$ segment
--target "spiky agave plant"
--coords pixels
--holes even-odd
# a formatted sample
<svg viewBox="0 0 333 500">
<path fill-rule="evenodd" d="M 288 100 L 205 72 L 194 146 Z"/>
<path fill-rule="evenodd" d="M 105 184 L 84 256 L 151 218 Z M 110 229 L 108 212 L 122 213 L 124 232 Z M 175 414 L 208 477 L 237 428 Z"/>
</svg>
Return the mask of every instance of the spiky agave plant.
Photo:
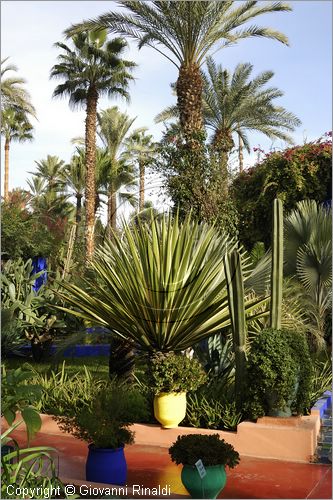
<svg viewBox="0 0 333 500">
<path fill-rule="evenodd" d="M 176 351 L 184 350 L 231 323 L 230 319 L 223 262 L 224 255 L 235 248 L 237 243 L 226 235 L 219 235 L 214 227 L 196 222 L 189 216 L 180 224 L 177 214 L 173 219 L 165 215 L 157 220 L 151 217 L 150 226 L 139 221 L 137 226 L 125 225 L 122 237 L 117 236 L 98 250 L 92 266 L 98 280 L 98 284 L 85 279 L 85 289 L 69 283 L 62 283 L 63 292 L 59 295 L 72 307 L 62 309 L 94 324 L 106 327 L 126 342 L 130 341 L 140 349 L 150 353 Z M 245 299 L 245 310 L 247 317 L 265 302 L 265 298 L 252 298 Z"/>
</svg>

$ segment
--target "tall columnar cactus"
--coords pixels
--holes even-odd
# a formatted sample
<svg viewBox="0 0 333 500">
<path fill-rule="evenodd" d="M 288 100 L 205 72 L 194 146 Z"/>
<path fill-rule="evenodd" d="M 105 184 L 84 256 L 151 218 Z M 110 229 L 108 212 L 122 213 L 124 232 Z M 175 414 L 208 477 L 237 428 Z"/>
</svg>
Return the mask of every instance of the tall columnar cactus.
<svg viewBox="0 0 333 500">
<path fill-rule="evenodd" d="M 246 352 L 245 352 L 247 332 L 244 301 L 244 286 L 241 260 L 239 251 L 235 250 L 225 256 L 224 262 L 224 266 L 226 278 L 228 295 L 228 299 L 233 337 L 233 343 L 235 355 L 235 390 L 237 403 L 241 406 L 244 390 L 243 392 L 246 376 Z"/>
<path fill-rule="evenodd" d="M 281 329 L 281 319 L 282 297 L 283 275 L 283 205 L 281 200 L 275 198 L 273 206 L 273 223 L 272 246 L 272 257 L 271 280 L 271 294 L 270 317 L 270 325 L 272 329 L 277 330 Z"/>
</svg>

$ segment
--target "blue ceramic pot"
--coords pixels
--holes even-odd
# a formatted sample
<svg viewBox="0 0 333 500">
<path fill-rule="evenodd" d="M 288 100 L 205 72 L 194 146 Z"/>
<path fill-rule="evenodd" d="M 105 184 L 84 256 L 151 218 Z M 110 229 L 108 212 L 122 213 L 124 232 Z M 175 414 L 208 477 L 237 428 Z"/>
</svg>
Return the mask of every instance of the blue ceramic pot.
<svg viewBox="0 0 333 500">
<path fill-rule="evenodd" d="M 94 482 L 119 485 L 125 485 L 127 476 L 127 465 L 124 453 L 124 447 L 114 449 L 104 448 L 97 448 L 93 445 L 89 445 L 89 450 L 86 465 L 86 480 Z"/>
</svg>

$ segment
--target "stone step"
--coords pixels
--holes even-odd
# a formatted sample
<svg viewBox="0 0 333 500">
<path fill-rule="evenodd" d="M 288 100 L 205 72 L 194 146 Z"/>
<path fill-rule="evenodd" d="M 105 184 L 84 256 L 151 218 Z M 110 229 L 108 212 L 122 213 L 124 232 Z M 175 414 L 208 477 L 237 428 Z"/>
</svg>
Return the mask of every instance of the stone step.
<svg viewBox="0 0 333 500">
<path fill-rule="evenodd" d="M 322 418 L 321 425 L 323 427 L 328 427 L 332 428 L 332 418 L 324 418 L 323 420 Z"/>
<path fill-rule="evenodd" d="M 332 428 L 330 427 L 321 427 L 320 430 L 320 437 L 325 437 L 332 438 Z"/>
</svg>

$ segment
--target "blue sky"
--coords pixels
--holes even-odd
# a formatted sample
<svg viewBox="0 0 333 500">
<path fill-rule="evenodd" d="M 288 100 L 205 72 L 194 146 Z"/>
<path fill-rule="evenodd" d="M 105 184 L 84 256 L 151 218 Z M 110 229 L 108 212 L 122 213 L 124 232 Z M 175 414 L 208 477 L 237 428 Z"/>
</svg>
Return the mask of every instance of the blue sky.
<svg viewBox="0 0 333 500">
<path fill-rule="evenodd" d="M 17 187 L 26 187 L 26 179 L 35 168 L 35 160 L 39 161 L 49 154 L 58 156 L 65 161 L 69 160 L 73 152 L 73 147 L 70 142 L 71 138 L 84 134 L 84 111 L 71 111 L 66 100 L 52 99 L 52 93 L 57 83 L 49 79 L 50 68 L 55 64 L 58 51 L 52 46 L 55 42 L 64 40 L 63 31 L 72 24 L 118 8 L 114 1 L 1 1 L 1 58 L 10 56 L 10 61 L 18 66 L 19 75 L 27 79 L 27 87 L 37 110 L 38 122 L 34 121 L 35 139 L 32 143 L 12 144 L 10 155 L 10 189 Z M 243 40 L 238 45 L 218 52 L 214 57 L 216 61 L 232 71 L 238 62 L 250 62 L 254 65 L 253 75 L 265 70 L 273 70 L 275 75 L 270 84 L 280 88 L 285 94 L 278 102 L 302 120 L 302 124 L 293 135 L 296 143 L 313 140 L 332 128 L 331 122 L 332 56 L 332 5 L 331 0 L 289 1 L 293 8 L 292 12 L 266 15 L 257 19 L 257 24 L 268 26 L 283 32 L 289 37 L 290 48 L 270 40 L 261 39 Z M 125 57 L 134 61 L 139 65 L 134 74 L 136 81 L 131 87 L 131 104 L 127 105 L 120 100 L 100 99 L 99 110 L 116 105 L 131 116 L 137 116 L 134 127 L 147 126 L 156 139 L 160 137 L 163 126 L 154 124 L 154 116 L 174 101 L 169 84 L 177 79 L 177 70 L 171 63 L 152 49 L 137 50 L 135 44 L 131 42 L 131 47 Z M 260 146 L 267 150 L 271 147 L 283 148 L 281 141 L 272 142 L 259 134 L 251 134 L 251 146 Z M 245 156 L 245 166 L 253 163 L 255 155 Z"/>
</svg>

